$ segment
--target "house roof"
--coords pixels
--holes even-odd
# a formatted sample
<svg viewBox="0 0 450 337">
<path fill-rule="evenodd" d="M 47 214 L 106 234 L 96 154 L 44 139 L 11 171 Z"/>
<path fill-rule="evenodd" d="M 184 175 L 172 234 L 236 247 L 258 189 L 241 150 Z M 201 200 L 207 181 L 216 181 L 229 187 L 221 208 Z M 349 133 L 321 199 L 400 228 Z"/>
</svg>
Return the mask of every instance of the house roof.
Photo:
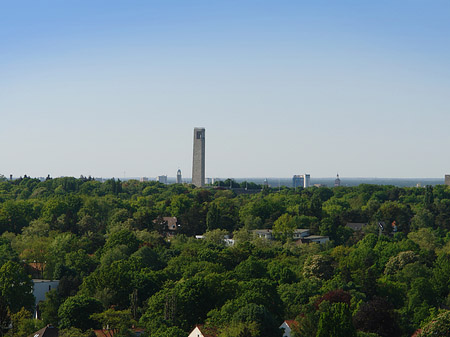
<svg viewBox="0 0 450 337">
<path fill-rule="evenodd" d="M 327 236 L 312 235 L 302 238 L 305 240 L 316 240 L 325 239 L 329 239 L 329 237 Z"/>
<path fill-rule="evenodd" d="M 196 325 L 196 327 L 200 330 L 204 337 L 217 337 L 218 335 L 218 333 L 216 329 L 210 327 L 206 327 L 203 325 Z"/>
<path fill-rule="evenodd" d="M 57 337 L 59 336 L 59 332 L 58 328 L 49 325 L 28 336 L 29 337 Z"/>
<path fill-rule="evenodd" d="M 294 320 L 286 320 L 284 321 L 289 327 L 293 327 L 294 325 L 298 325 L 298 322 Z"/>
<path fill-rule="evenodd" d="M 99 330 L 94 330 L 95 336 L 100 337 L 112 337 L 114 335 L 114 331 L 113 330 L 109 330 L 97 329 Z"/>
<path fill-rule="evenodd" d="M 296 229 L 295 228 L 294 233 L 301 233 L 299 234 L 309 232 L 309 229 Z"/>
<path fill-rule="evenodd" d="M 163 217 L 163 220 L 167 222 L 168 227 L 171 228 L 171 226 L 175 226 L 176 228 L 177 222 L 177 218 L 175 217 Z"/>
<path fill-rule="evenodd" d="M 272 233 L 272 230 L 270 229 L 256 229 L 251 231 L 254 233 L 258 233 L 259 235 L 259 233 L 263 234 Z"/>
<path fill-rule="evenodd" d="M 162 217 L 162 220 L 166 222 L 167 224 L 167 228 L 170 230 L 176 230 L 177 228 L 178 221 L 177 217 Z M 152 221 L 155 223 L 159 220 L 158 219 L 156 219 Z"/>
</svg>

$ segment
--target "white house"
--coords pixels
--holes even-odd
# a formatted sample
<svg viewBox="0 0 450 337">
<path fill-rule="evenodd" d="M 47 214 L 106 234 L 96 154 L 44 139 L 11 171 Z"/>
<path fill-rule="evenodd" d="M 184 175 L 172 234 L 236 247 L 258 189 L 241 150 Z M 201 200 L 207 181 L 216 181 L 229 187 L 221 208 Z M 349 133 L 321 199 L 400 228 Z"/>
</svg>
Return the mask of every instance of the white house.
<svg viewBox="0 0 450 337">
<path fill-rule="evenodd" d="M 303 241 L 307 243 L 315 242 L 316 243 L 322 244 L 328 241 L 329 241 L 329 237 L 327 236 L 312 235 L 302 238 Z"/>
<path fill-rule="evenodd" d="M 272 230 L 270 229 L 257 229 L 252 231 L 255 235 L 261 238 L 269 239 L 269 240 L 273 238 L 272 234 Z"/>
<path fill-rule="evenodd" d="M 295 229 L 293 233 L 293 239 L 295 240 L 300 239 L 306 237 L 310 235 L 309 230 L 310 229 Z"/>
<path fill-rule="evenodd" d="M 296 321 L 292 320 L 285 320 L 281 325 L 279 328 L 282 329 L 284 329 L 283 337 L 291 337 L 292 335 L 291 336 L 292 329 L 294 325 L 298 324 Z"/>
<path fill-rule="evenodd" d="M 46 298 L 46 293 L 53 289 L 57 288 L 59 284 L 59 280 L 49 280 L 33 279 L 33 294 L 35 298 L 35 313 L 34 315 L 36 319 L 39 314 L 37 309 L 36 311 L 37 306 L 40 301 L 44 301 Z"/>
<path fill-rule="evenodd" d="M 321 244 L 325 243 L 325 242 L 329 241 L 329 237 L 327 236 L 310 235 L 309 229 L 294 229 L 292 238 L 300 243 L 308 243 L 315 242 Z M 258 237 L 270 240 L 273 239 L 273 231 L 270 229 L 258 229 L 251 232 Z"/>
<path fill-rule="evenodd" d="M 206 329 L 201 325 L 197 325 L 194 329 L 189 335 L 188 337 L 216 337 L 217 335 L 218 334 L 214 331 L 210 329 Z"/>
</svg>

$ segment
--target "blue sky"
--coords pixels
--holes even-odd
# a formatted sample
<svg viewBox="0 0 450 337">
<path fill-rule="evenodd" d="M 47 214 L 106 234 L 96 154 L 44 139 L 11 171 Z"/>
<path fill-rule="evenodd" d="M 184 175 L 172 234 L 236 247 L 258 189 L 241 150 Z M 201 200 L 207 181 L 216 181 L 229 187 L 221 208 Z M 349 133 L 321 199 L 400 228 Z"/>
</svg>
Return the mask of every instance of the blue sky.
<svg viewBox="0 0 450 337">
<path fill-rule="evenodd" d="M 207 177 L 286 177 L 306 172 L 317 177 L 330 177 L 339 172 L 342 177 L 441 177 L 450 171 L 450 157 L 447 153 L 450 142 L 450 2 L 417 0 L 389 1 L 232 1 L 0 1 L 0 140 L 3 146 L 0 173 L 33 176 L 89 175 L 105 177 L 175 175 L 179 167 L 187 178 L 191 175 L 192 135 L 194 127 L 206 127 Z"/>
</svg>

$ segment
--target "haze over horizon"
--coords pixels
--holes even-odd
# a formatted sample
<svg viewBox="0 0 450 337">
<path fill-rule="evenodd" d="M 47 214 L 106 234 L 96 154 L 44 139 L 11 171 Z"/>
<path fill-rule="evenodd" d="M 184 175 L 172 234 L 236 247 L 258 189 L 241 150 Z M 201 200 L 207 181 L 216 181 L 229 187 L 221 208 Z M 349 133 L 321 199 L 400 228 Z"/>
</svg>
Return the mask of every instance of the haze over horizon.
<svg viewBox="0 0 450 337">
<path fill-rule="evenodd" d="M 293 1 L 161 1 L 40 1 L 0 2 L 0 141 L 3 145 L 0 174 L 9 175 L 124 177 L 153 177 L 164 174 L 174 177 L 179 167 L 186 178 L 191 176 L 193 127 L 206 127 L 206 177 L 290 177 L 294 174 L 310 173 L 312 177 L 333 177 L 337 172 L 346 177 L 383 177 L 390 178 L 441 177 L 450 172 L 450 158 L 446 153 L 450 140 L 448 129 L 450 122 L 450 3 L 442 0 L 430 2 L 410 0 L 372 2 L 319 0 L 312 3 Z"/>
</svg>

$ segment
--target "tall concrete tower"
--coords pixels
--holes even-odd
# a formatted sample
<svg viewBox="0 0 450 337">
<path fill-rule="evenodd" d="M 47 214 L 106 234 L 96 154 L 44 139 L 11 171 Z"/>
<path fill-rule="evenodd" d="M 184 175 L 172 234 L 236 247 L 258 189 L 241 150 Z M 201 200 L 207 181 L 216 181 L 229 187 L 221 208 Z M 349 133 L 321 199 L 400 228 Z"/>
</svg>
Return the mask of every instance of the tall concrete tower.
<svg viewBox="0 0 450 337">
<path fill-rule="evenodd" d="M 181 171 L 179 168 L 177 172 L 177 176 L 176 180 L 177 184 L 181 184 L 182 182 L 182 176 Z"/>
<path fill-rule="evenodd" d="M 194 128 L 193 153 L 193 159 L 192 180 L 192 184 L 198 187 L 203 187 L 205 183 L 205 128 Z"/>
</svg>

